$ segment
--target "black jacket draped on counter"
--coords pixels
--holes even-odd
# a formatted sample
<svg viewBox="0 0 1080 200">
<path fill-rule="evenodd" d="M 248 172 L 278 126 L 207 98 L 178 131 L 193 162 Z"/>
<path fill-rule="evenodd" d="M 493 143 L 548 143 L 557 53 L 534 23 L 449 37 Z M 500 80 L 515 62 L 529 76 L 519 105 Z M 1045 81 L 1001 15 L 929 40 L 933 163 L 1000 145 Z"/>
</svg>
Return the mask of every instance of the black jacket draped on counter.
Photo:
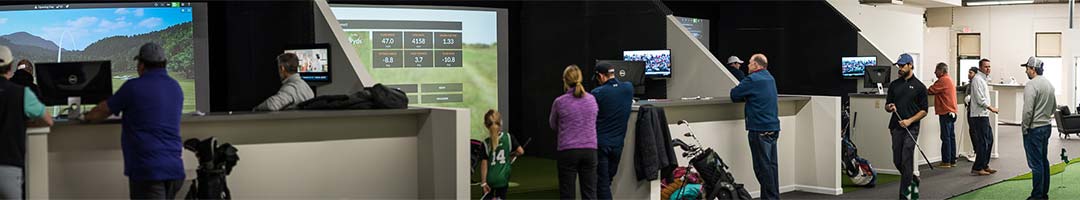
<svg viewBox="0 0 1080 200">
<path fill-rule="evenodd" d="M 643 105 L 639 107 L 635 135 L 636 139 L 635 148 L 635 169 L 638 180 L 655 180 L 660 176 L 666 179 L 672 177 L 671 172 L 677 165 L 676 156 L 671 141 L 671 136 L 664 109 L 650 105 Z"/>
</svg>

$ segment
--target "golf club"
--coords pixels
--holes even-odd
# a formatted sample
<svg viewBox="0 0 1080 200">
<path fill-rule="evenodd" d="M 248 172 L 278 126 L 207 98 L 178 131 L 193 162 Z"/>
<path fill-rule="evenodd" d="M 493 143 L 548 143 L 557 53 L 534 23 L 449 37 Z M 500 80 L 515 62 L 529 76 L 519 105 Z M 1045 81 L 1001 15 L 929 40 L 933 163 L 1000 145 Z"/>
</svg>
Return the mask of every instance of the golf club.
<svg viewBox="0 0 1080 200">
<path fill-rule="evenodd" d="M 905 131 L 906 131 L 908 135 L 913 141 L 915 145 L 915 146 L 921 154 L 927 163 L 931 170 L 934 170 L 933 164 L 930 161 L 926 155 L 924 151 L 923 151 L 918 143 L 918 140 L 915 139 L 908 128 L 907 127 L 903 127 Z M 897 111 L 894 110 L 893 114 L 899 119 L 901 120 L 904 118 L 902 118 L 898 115 Z"/>
</svg>

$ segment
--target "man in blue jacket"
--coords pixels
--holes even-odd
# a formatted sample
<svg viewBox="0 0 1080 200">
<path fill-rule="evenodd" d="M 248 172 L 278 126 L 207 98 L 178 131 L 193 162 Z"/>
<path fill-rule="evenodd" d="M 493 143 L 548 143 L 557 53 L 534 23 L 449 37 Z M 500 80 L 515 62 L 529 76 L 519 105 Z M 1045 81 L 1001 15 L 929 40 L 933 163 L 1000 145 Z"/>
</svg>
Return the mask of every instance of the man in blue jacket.
<svg viewBox="0 0 1080 200">
<path fill-rule="evenodd" d="M 621 82 L 615 78 L 615 67 L 607 63 L 597 64 L 596 71 L 597 79 L 601 85 L 591 91 L 596 100 L 598 107 L 597 120 L 596 124 L 598 148 L 597 183 L 597 199 L 612 199 L 610 186 L 619 166 L 624 140 L 633 101 L 634 86 L 629 82 Z"/>
<path fill-rule="evenodd" d="M 729 92 L 733 102 L 746 102 L 744 107 L 746 128 L 748 132 L 749 144 L 753 159 L 753 167 L 758 181 L 761 186 L 761 199 L 779 199 L 777 156 L 777 145 L 780 129 L 777 104 L 778 98 L 775 80 L 766 68 L 768 67 L 767 58 L 762 54 L 756 54 L 750 57 L 749 74 L 739 84 Z"/>
</svg>

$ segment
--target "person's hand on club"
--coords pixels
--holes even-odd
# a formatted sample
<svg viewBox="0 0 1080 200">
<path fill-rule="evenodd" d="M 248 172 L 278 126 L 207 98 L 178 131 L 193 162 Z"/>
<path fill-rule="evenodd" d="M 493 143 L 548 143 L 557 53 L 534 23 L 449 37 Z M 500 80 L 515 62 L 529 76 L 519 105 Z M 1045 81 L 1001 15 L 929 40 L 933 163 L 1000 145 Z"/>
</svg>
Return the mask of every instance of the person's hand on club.
<svg viewBox="0 0 1080 200">
<path fill-rule="evenodd" d="M 909 119 L 904 119 L 899 121 L 899 125 L 904 128 L 908 128 L 911 124 L 913 122 Z"/>
<path fill-rule="evenodd" d="M 890 113 L 895 111 L 896 109 L 896 108 L 895 104 L 891 103 L 889 104 L 887 104 L 885 109 L 886 109 L 887 112 L 891 112 Z"/>
<path fill-rule="evenodd" d="M 485 194 L 490 193 L 491 189 L 487 183 L 486 182 L 481 184 L 483 189 L 483 193 Z"/>
</svg>

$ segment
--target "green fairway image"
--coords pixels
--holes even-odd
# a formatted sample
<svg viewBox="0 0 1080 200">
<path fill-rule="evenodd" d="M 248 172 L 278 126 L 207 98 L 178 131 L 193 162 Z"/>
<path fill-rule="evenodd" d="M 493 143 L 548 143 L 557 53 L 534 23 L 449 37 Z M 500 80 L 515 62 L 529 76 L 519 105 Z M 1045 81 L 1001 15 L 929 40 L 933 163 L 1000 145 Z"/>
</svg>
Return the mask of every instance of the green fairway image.
<svg viewBox="0 0 1080 200">
<path fill-rule="evenodd" d="M 407 84 L 434 84 L 457 83 L 462 84 L 462 92 L 434 92 L 420 91 L 421 95 L 444 94 L 462 94 L 462 102 L 440 103 L 421 102 L 416 105 L 443 107 L 466 108 L 470 110 L 471 130 L 470 138 L 477 139 L 488 137 L 486 129 L 483 125 L 483 115 L 490 109 L 497 109 L 499 101 L 498 90 L 498 44 L 462 44 L 462 67 L 395 68 L 373 68 L 371 31 L 346 31 L 346 35 L 359 55 L 366 69 L 375 81 L 386 85 Z M 504 120 L 509 116 L 503 116 Z"/>
<path fill-rule="evenodd" d="M 176 80 L 177 80 L 179 84 L 182 89 L 184 96 L 184 101 L 183 112 L 186 113 L 195 111 L 196 107 L 195 106 L 196 97 L 195 88 L 195 80 L 185 78 L 175 72 L 170 72 L 170 76 Z M 114 73 L 112 80 L 113 92 L 115 93 L 121 87 L 123 83 L 130 79 L 138 77 L 138 74 L 134 72 L 124 72 L 122 73 Z"/>
</svg>

